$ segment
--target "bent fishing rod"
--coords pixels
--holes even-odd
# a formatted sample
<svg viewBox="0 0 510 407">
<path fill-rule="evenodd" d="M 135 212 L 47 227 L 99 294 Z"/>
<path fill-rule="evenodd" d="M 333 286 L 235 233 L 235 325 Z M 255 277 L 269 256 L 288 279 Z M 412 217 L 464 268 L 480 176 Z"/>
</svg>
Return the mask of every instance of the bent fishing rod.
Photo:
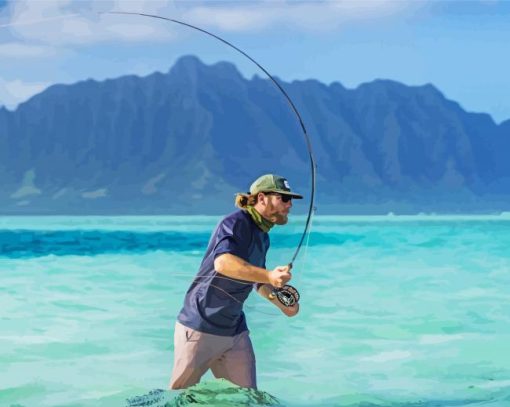
<svg viewBox="0 0 510 407">
<path fill-rule="evenodd" d="M 315 209 L 316 171 L 316 163 L 312 149 L 311 141 L 301 115 L 294 103 L 288 94 L 278 82 L 263 66 L 244 51 L 230 42 L 217 35 L 197 26 L 178 20 L 153 14 L 134 12 L 109 11 L 110 12 L 101 12 L 98 14 L 130 15 L 156 19 L 167 21 L 187 27 L 209 36 L 217 40 L 236 51 L 245 57 L 258 67 L 281 93 L 283 95 L 298 121 L 303 134 L 308 152 L 311 172 L 311 191 L 310 200 L 307 217 L 302 235 L 294 253 L 288 265 L 289 270 L 292 268 L 309 231 L 313 214 Z M 285 285 L 279 288 L 275 287 L 269 295 L 270 300 L 277 298 L 284 306 L 292 306 L 298 302 L 300 297 L 297 289 L 289 285 Z"/>
</svg>

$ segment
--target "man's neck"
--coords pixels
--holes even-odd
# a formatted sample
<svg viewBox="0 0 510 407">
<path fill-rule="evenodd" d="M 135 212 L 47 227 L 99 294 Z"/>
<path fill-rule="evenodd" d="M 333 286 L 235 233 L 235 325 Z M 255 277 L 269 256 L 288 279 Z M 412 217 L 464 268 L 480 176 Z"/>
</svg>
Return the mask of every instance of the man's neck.
<svg viewBox="0 0 510 407">
<path fill-rule="evenodd" d="M 256 223 L 258 227 L 267 233 L 274 225 L 274 223 L 269 220 L 270 219 L 265 218 L 261 212 L 259 207 L 257 206 L 248 206 L 246 209 L 255 223 Z"/>
</svg>

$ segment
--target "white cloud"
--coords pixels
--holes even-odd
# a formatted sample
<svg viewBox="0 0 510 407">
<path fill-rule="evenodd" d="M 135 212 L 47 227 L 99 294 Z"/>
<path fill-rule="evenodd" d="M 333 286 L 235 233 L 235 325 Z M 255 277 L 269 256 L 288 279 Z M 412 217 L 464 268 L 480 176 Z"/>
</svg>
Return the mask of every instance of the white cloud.
<svg viewBox="0 0 510 407">
<path fill-rule="evenodd" d="M 208 29 L 242 32 L 259 30 L 274 26 L 283 25 L 309 30 L 337 30 L 350 21 L 378 18 L 384 18 L 414 6 L 406 2 L 386 0 L 356 1 L 351 0 L 323 1 L 300 1 L 294 2 L 282 1 L 230 2 L 211 3 L 203 1 L 185 2 L 161 1 L 115 1 L 91 0 L 76 2 L 69 0 L 39 1 L 17 0 L 11 7 L 11 20 L 5 25 L 15 37 L 40 44 L 63 45 L 87 44 L 105 41 L 167 41 L 177 37 L 182 30 L 165 22 L 138 16 L 101 14 L 105 12 L 138 12 L 146 14 L 158 15 L 179 20 Z"/>
<path fill-rule="evenodd" d="M 174 36 L 168 24 L 155 24 L 153 20 L 136 16 L 103 14 L 110 11 L 129 11 L 159 14 L 161 6 L 165 6 L 167 2 L 150 1 L 146 2 L 122 1 L 117 2 L 94 0 L 78 2 L 73 2 L 69 0 L 47 1 L 34 1 L 20 0 L 12 4 L 10 21 L 2 26 L 10 30 L 11 35 L 29 43 L 40 44 L 51 44 L 52 46 L 81 45 L 107 41 L 143 41 L 147 40 L 158 41 L 166 41 Z"/>
<path fill-rule="evenodd" d="M 153 27 L 148 25 L 140 24 L 113 24 L 106 27 L 106 31 L 110 32 L 114 34 L 119 38 L 122 38 L 126 40 L 137 40 L 150 39 L 157 35 L 157 30 Z"/>
<path fill-rule="evenodd" d="M 245 31 L 259 29 L 268 26 L 277 21 L 279 16 L 273 13 L 267 16 L 267 10 L 257 8 L 253 6 L 232 8 L 222 7 L 204 7 L 206 6 L 192 9 L 185 13 L 183 19 L 192 23 L 198 26 L 213 27 L 228 31 Z"/>
<path fill-rule="evenodd" d="M 46 56 L 52 56 L 56 53 L 54 48 L 46 46 L 29 45 L 22 43 L 17 43 L 13 42 L 11 43 L 0 44 L 0 57 L 5 58 L 26 58 Z"/>
<path fill-rule="evenodd" d="M 189 9 L 184 15 L 187 20 L 201 26 L 209 26 L 228 31 L 252 31 L 277 25 L 296 26 L 302 29 L 322 31 L 339 29 L 351 21 L 370 20 L 376 18 L 386 18 L 412 7 L 417 7 L 418 3 L 411 5 L 405 2 L 386 0 L 358 1 L 336 0 L 338 1 L 318 1 L 314 2 L 308 1 L 290 3 L 283 1 L 266 1 L 255 3 L 233 3 L 229 5 L 218 6 L 212 5 L 201 5 Z"/>
<path fill-rule="evenodd" d="M 16 108 L 18 104 L 28 99 L 48 87 L 51 83 L 39 82 L 27 82 L 17 79 L 10 81 L 6 81 L 0 78 L 0 104 L 10 109 Z"/>
</svg>

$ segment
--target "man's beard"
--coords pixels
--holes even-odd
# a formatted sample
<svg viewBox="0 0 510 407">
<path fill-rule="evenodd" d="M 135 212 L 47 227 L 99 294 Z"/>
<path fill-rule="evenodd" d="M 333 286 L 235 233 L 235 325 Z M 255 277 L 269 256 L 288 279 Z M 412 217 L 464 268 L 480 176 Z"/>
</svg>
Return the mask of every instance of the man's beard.
<svg viewBox="0 0 510 407">
<path fill-rule="evenodd" d="M 274 215 L 273 219 L 276 219 L 272 222 L 278 225 L 285 225 L 288 221 L 288 217 L 287 215 L 277 214 L 279 215 Z"/>
<path fill-rule="evenodd" d="M 285 225 L 288 221 L 288 214 L 283 214 L 278 212 L 274 207 L 270 201 L 267 206 L 267 207 L 269 214 L 269 220 L 273 223 L 279 225 Z"/>
</svg>

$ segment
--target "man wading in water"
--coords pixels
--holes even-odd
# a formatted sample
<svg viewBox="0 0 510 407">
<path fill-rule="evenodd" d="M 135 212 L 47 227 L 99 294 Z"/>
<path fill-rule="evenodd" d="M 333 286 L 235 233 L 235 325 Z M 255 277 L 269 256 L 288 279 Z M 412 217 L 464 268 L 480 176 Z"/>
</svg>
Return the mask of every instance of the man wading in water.
<svg viewBox="0 0 510 407">
<path fill-rule="evenodd" d="M 260 177 L 251 185 L 249 194 L 237 194 L 235 204 L 241 209 L 225 217 L 214 230 L 197 275 L 186 294 L 183 307 L 178 316 L 175 328 L 174 343 L 174 367 L 170 384 L 170 389 L 182 389 L 198 383 L 209 367 L 216 378 L 224 378 L 242 387 L 256 388 L 255 358 L 242 306 L 253 288 L 279 308 L 286 316 L 295 316 L 299 309 L 299 303 L 287 308 L 276 299 L 268 299 L 273 287 L 282 288 L 291 278 L 289 266 L 279 266 L 272 270 L 266 270 L 266 254 L 269 247 L 269 231 L 273 225 L 286 225 L 293 198 L 302 199 L 301 195 L 292 192 L 286 179 L 280 176 L 268 174 Z"/>
</svg>

